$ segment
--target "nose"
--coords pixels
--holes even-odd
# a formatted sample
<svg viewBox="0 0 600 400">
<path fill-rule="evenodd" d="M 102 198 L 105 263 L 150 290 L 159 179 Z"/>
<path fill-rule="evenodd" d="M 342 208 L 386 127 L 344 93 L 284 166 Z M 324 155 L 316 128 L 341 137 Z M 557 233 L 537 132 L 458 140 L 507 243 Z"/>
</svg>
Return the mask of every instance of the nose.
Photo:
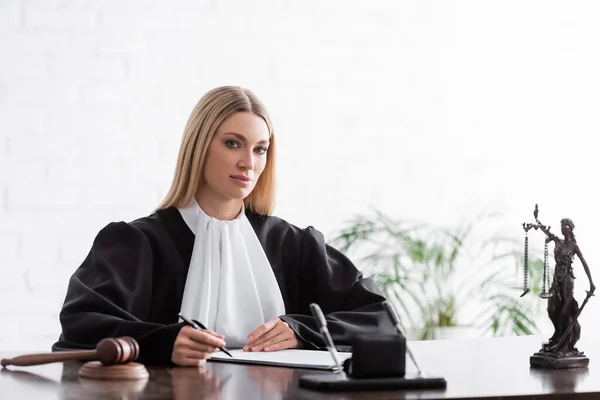
<svg viewBox="0 0 600 400">
<path fill-rule="evenodd" d="M 242 169 L 251 170 L 253 170 L 255 165 L 255 160 L 252 151 L 243 151 L 241 155 L 240 159 L 238 162 L 238 167 Z"/>
</svg>

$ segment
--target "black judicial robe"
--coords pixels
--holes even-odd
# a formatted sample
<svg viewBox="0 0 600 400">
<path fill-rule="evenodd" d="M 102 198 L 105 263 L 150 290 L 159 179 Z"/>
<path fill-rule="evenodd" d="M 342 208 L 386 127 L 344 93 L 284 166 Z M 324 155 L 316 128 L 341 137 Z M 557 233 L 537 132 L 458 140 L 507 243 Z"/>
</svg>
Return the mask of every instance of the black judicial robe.
<svg viewBox="0 0 600 400">
<path fill-rule="evenodd" d="M 177 322 L 195 237 L 176 208 L 167 208 L 129 223 L 121 222 L 110 223 L 99 232 L 86 259 L 71 277 L 60 317 L 62 332 L 58 341 L 53 345 L 52 350 L 93 349 L 100 340 L 107 337 L 132 336 L 140 345 L 140 361 L 149 364 L 170 364 L 174 342 L 183 324 Z M 326 316 L 329 330 L 336 346 L 350 345 L 352 337 L 358 334 L 393 334 L 394 329 L 382 305 L 385 299 L 372 279 L 363 277 L 348 258 L 325 243 L 323 235 L 312 227 L 301 229 L 281 219 L 271 216 L 266 217 L 247 211 L 247 216 L 268 258 L 281 291 L 286 312 L 281 318 L 293 329 L 307 349 L 324 348 L 324 342 L 309 308 L 311 302 L 319 304 Z"/>
</svg>

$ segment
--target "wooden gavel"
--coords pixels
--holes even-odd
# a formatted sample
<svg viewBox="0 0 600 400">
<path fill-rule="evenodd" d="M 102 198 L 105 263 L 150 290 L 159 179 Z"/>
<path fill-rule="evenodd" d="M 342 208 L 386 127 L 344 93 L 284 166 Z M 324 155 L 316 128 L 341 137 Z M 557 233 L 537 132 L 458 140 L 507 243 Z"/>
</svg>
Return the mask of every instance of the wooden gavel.
<svg viewBox="0 0 600 400">
<path fill-rule="evenodd" d="M 37 365 L 74 360 L 98 360 L 104 365 L 124 364 L 137 359 L 139 355 L 139 346 L 135 339 L 128 337 L 123 337 L 119 338 L 109 338 L 101 340 L 97 345 L 95 350 L 89 350 L 63 351 L 50 353 L 25 355 L 7 359 L 1 359 L 0 364 L 3 368 L 9 365 L 22 366 L 28 366 Z"/>
</svg>

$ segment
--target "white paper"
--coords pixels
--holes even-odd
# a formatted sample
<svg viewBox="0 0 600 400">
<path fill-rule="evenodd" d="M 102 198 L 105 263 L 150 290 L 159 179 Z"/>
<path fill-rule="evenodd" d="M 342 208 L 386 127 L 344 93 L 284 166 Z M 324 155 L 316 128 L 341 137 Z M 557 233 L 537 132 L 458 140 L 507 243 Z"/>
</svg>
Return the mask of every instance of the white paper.
<svg viewBox="0 0 600 400">
<path fill-rule="evenodd" d="M 266 365 L 273 365 L 300 368 L 321 369 L 330 370 L 334 369 L 335 365 L 331 355 L 328 351 L 310 350 L 292 349 L 270 352 L 246 352 L 240 349 L 230 350 L 232 358 L 222 352 L 213 353 L 209 361 L 217 361 Z M 350 358 L 352 353 L 348 352 L 338 352 L 338 359 L 341 365 L 347 358 Z"/>
</svg>

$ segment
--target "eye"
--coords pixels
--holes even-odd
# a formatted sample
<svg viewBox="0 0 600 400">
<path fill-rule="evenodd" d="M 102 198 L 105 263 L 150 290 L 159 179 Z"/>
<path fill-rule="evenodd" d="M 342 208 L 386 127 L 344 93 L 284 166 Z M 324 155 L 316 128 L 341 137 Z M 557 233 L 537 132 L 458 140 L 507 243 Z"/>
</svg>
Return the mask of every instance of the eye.
<svg viewBox="0 0 600 400">
<path fill-rule="evenodd" d="M 258 154 L 262 154 L 261 155 L 266 153 L 267 152 L 267 148 L 265 147 L 257 147 L 255 150 Z"/>
<path fill-rule="evenodd" d="M 232 148 L 236 148 L 240 147 L 240 143 L 234 140 L 227 140 L 225 143 L 227 147 Z"/>
</svg>

